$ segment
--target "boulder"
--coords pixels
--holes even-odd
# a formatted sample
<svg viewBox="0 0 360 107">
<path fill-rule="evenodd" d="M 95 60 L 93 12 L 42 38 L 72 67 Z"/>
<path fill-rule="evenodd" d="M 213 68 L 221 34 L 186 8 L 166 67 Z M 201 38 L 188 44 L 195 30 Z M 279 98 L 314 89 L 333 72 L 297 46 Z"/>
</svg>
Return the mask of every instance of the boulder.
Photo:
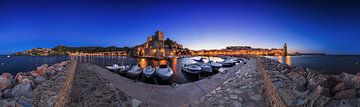
<svg viewBox="0 0 360 107">
<path fill-rule="evenodd" d="M 36 85 L 34 81 L 27 78 L 26 78 L 22 80 L 18 83 L 27 83 L 31 84 L 32 88 L 35 88 L 36 86 Z"/>
<path fill-rule="evenodd" d="M 59 64 L 54 64 L 53 66 L 55 71 L 59 72 L 64 70 L 64 66 L 63 66 Z"/>
<path fill-rule="evenodd" d="M 7 99 L 13 97 L 13 95 L 11 93 L 11 89 L 6 89 L 1 93 L 3 94 L 3 98 Z"/>
<path fill-rule="evenodd" d="M 31 83 L 21 83 L 17 85 L 11 90 L 11 94 L 15 97 L 18 97 L 23 96 L 27 98 L 32 98 L 33 96 L 32 87 Z"/>
<path fill-rule="evenodd" d="M 358 89 L 360 88 L 360 72 L 358 72 L 352 80 L 353 84 L 353 87 L 351 88 Z"/>
<path fill-rule="evenodd" d="M 10 79 L 10 78 L 5 77 L 1 76 L 0 77 L 0 91 L 5 90 L 3 89 L 11 88 L 12 87 L 12 83 Z"/>
<path fill-rule="evenodd" d="M 341 91 L 335 94 L 336 95 L 332 98 L 335 100 L 340 100 L 352 98 L 356 98 L 356 95 L 357 93 L 355 89 L 351 89 L 349 90 Z"/>
<path fill-rule="evenodd" d="M 352 99 L 338 100 L 332 100 L 328 102 L 325 106 L 326 107 L 359 107 L 360 102 L 360 98 L 350 98 Z"/>
<path fill-rule="evenodd" d="M 3 97 L 1 90 L 0 92 L 0 100 L 2 100 L 2 95 Z"/>
<path fill-rule="evenodd" d="M 329 89 L 325 87 L 323 87 L 319 85 L 319 87 L 318 85 L 314 92 L 315 95 L 318 96 L 325 96 L 329 97 L 330 96 Z"/>
<path fill-rule="evenodd" d="M 297 72 L 291 72 L 287 74 L 293 82 L 299 86 L 305 86 L 307 82 L 308 81 L 304 78 L 306 77 L 304 77 L 300 74 Z"/>
<path fill-rule="evenodd" d="M 31 103 L 32 102 L 27 99 L 25 99 L 21 97 L 19 98 L 17 98 L 15 99 L 16 103 L 16 107 L 36 107 Z"/>
<path fill-rule="evenodd" d="M 9 73 L 3 73 L 1 76 L 5 78 L 10 78 L 8 79 L 13 78 L 15 77 L 11 74 Z"/>
<path fill-rule="evenodd" d="M 35 78 L 25 73 L 18 73 L 15 78 L 15 79 L 17 82 L 21 82 L 22 80 L 26 78 L 32 80 Z"/>
<path fill-rule="evenodd" d="M 40 84 L 48 79 L 47 77 L 43 76 L 38 76 L 40 77 L 36 77 L 35 80 L 34 80 L 36 84 Z"/>
<path fill-rule="evenodd" d="M 300 67 L 294 67 L 296 68 L 292 69 L 292 72 L 296 72 L 300 74 L 301 75 L 306 78 L 306 77 L 308 73 L 304 68 Z"/>
<path fill-rule="evenodd" d="M 71 62 L 69 61 L 62 61 L 59 65 L 65 66 L 69 64 Z"/>
<path fill-rule="evenodd" d="M 324 86 L 323 85 L 327 80 L 327 78 L 325 76 L 321 75 L 310 75 L 313 73 L 309 72 L 310 76 L 308 74 L 309 79 L 308 80 L 307 89 L 308 89 L 313 91 L 316 87 L 317 88 L 318 85 Z"/>
<path fill-rule="evenodd" d="M 343 82 L 341 82 L 337 84 L 332 88 L 332 92 L 336 93 L 342 91 L 346 90 L 345 83 Z"/>
</svg>

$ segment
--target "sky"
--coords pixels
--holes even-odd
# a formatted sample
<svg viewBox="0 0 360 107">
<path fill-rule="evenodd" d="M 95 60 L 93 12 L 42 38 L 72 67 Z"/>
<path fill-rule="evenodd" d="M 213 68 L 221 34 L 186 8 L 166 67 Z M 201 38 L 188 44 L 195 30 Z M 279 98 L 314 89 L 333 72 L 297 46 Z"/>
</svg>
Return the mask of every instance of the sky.
<svg viewBox="0 0 360 107">
<path fill-rule="evenodd" d="M 220 49 L 228 46 L 243 45 L 261 48 L 281 48 L 285 42 L 288 44 L 289 50 L 303 52 L 325 52 L 329 54 L 360 54 L 360 9 L 360 2 L 348 0 L 257 0 L 248 1 L 246 0 L 131 0 L 127 1 L 123 0 L 0 0 L 0 54 L 8 54 L 37 47 L 50 48 L 60 45 L 73 46 L 116 46 L 120 47 L 125 46 L 131 47 L 145 42 L 147 37 L 153 35 L 155 31 L 159 30 L 165 32 L 165 37 L 174 40 L 188 48 L 197 50 L 202 49 Z"/>
</svg>

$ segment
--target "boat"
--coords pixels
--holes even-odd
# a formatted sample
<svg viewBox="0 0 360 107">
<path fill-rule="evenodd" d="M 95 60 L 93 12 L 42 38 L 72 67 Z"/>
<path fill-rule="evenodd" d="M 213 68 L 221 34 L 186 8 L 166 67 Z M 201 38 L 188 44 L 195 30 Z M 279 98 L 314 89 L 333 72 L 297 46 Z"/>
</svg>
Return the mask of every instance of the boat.
<svg viewBox="0 0 360 107">
<path fill-rule="evenodd" d="M 204 62 L 203 58 L 204 60 L 204 58 L 201 57 L 200 59 L 193 59 L 194 61 L 199 62 Z"/>
<path fill-rule="evenodd" d="M 8 55 L 7 58 L 10 58 L 12 56 Z"/>
<path fill-rule="evenodd" d="M 213 69 L 218 69 L 223 66 L 222 64 L 217 62 L 211 61 L 209 61 L 210 65 Z"/>
<path fill-rule="evenodd" d="M 202 68 L 200 68 L 202 67 L 196 64 L 185 64 L 182 68 L 182 70 L 186 72 L 187 73 L 193 74 L 197 74 L 201 73 Z"/>
<path fill-rule="evenodd" d="M 131 69 L 126 72 L 128 76 L 132 77 L 133 78 L 137 77 L 138 76 L 142 73 L 142 70 L 139 66 L 135 65 L 131 67 Z"/>
<path fill-rule="evenodd" d="M 213 72 L 213 68 L 211 67 L 210 63 L 199 63 L 197 64 L 201 67 L 201 71 L 205 73 L 212 73 Z"/>
<path fill-rule="evenodd" d="M 165 65 L 161 65 L 157 67 L 156 68 L 156 75 L 162 80 L 167 80 L 173 75 L 173 71 L 172 70 L 169 66 Z"/>
<path fill-rule="evenodd" d="M 148 78 L 150 78 L 154 75 L 155 71 L 155 69 L 151 66 L 146 67 L 143 71 L 143 75 Z"/>
<path fill-rule="evenodd" d="M 118 73 L 124 73 L 131 68 L 127 65 L 123 65 L 119 67 L 121 68 L 118 70 Z"/>
<path fill-rule="evenodd" d="M 223 61 L 222 64 L 224 67 L 230 67 L 235 65 L 236 63 L 237 62 L 232 59 L 227 59 Z"/>
<path fill-rule="evenodd" d="M 113 66 L 106 66 L 106 70 L 107 69 L 114 72 L 118 71 L 120 68 L 120 66 L 116 64 L 111 65 Z"/>
</svg>

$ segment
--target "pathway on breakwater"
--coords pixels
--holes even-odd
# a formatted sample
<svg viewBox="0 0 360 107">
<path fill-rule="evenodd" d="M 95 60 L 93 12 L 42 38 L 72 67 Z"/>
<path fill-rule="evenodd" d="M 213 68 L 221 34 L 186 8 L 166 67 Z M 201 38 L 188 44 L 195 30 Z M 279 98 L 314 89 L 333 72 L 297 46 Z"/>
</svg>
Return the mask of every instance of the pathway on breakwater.
<svg viewBox="0 0 360 107">
<path fill-rule="evenodd" d="M 124 93 L 115 88 L 112 84 L 108 82 L 104 79 L 99 76 L 99 74 L 92 69 L 90 64 L 79 64 L 77 68 L 74 76 L 74 80 L 72 88 L 70 95 L 70 101 L 68 105 L 71 107 L 90 107 L 88 106 L 95 107 L 128 107 L 130 106 L 139 104 L 141 102 L 136 102 L 132 101 L 132 98 L 128 96 Z"/>
<path fill-rule="evenodd" d="M 201 98 L 199 106 L 203 106 L 205 107 L 212 106 L 239 107 L 265 107 L 269 106 L 268 102 L 269 102 L 264 90 L 262 76 L 258 69 L 258 65 L 256 63 L 255 59 L 250 59 L 247 64 L 239 69 L 237 69 L 235 73 L 231 76 L 221 85 L 203 97 Z"/>
<path fill-rule="evenodd" d="M 169 85 L 160 85 L 148 84 L 140 82 L 135 82 L 132 80 L 113 73 L 107 70 L 95 65 L 89 64 L 78 64 L 81 66 L 88 66 L 83 70 L 92 71 L 96 71 L 100 76 L 108 81 L 113 84 L 113 86 L 130 96 L 135 98 L 144 103 L 152 107 L 164 107 L 191 106 L 195 106 L 199 104 L 199 99 L 220 85 L 226 80 L 230 77 L 235 74 L 235 72 L 243 66 L 243 64 L 239 64 L 229 69 L 227 73 L 220 73 L 216 75 L 211 76 L 211 78 L 207 79 L 203 79 L 195 82 L 184 84 L 179 85 L 176 87 L 172 87 Z"/>
</svg>

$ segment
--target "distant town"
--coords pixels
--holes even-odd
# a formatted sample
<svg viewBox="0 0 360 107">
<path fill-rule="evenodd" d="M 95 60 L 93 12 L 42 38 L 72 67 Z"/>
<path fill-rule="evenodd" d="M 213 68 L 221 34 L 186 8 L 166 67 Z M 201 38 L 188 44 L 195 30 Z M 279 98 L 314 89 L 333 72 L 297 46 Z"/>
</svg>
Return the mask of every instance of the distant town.
<svg viewBox="0 0 360 107">
<path fill-rule="evenodd" d="M 249 55 L 270 56 L 276 56 L 299 55 L 325 55 L 325 53 L 301 53 L 297 52 L 290 54 L 286 43 L 280 48 L 273 48 L 269 49 L 263 48 L 253 48 L 249 46 L 228 46 L 223 49 L 203 50 L 190 50 L 189 48 L 185 48 L 180 44 L 168 38 L 166 40 L 164 32 L 156 31 L 155 34 L 147 38 L 146 42 L 136 46 L 132 47 L 117 47 L 113 46 L 107 47 L 77 47 L 59 46 L 52 48 L 36 48 L 15 53 L 15 55 L 43 56 L 125 56 L 134 57 L 157 58 L 162 58 L 180 56 L 184 55 L 199 56 L 209 56 L 232 55 L 234 56 L 239 55 Z"/>
</svg>

